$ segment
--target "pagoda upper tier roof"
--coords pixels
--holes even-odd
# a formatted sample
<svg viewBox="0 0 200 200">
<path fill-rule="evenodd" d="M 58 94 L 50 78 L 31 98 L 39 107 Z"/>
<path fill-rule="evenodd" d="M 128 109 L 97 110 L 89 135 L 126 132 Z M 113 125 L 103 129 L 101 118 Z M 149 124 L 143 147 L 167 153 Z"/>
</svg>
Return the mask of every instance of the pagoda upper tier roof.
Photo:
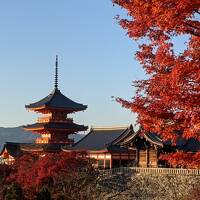
<svg viewBox="0 0 200 200">
<path fill-rule="evenodd" d="M 46 129 L 49 130 L 51 129 L 56 130 L 66 130 L 81 131 L 85 131 L 89 128 L 87 126 L 75 124 L 76 123 L 61 123 L 52 122 L 48 123 L 37 123 L 25 126 L 22 127 L 26 130 L 30 130 L 34 131 Z"/>
<path fill-rule="evenodd" d="M 24 106 L 28 109 L 33 110 L 38 110 L 51 108 L 56 109 L 61 109 L 73 112 L 76 111 L 81 111 L 86 109 L 87 107 L 86 105 L 80 104 L 73 101 L 62 94 L 59 89 L 56 88 L 47 96 L 41 100 L 40 101 Z"/>
</svg>

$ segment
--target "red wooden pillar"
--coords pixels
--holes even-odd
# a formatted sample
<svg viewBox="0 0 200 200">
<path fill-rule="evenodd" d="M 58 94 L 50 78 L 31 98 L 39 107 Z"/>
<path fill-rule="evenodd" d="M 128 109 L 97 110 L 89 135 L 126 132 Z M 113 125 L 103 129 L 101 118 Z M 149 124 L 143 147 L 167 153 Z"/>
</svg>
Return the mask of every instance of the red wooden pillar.
<svg viewBox="0 0 200 200">
<path fill-rule="evenodd" d="M 104 170 L 106 167 L 106 162 L 105 164 L 106 160 L 106 154 L 104 152 Z"/>
<path fill-rule="evenodd" d="M 146 167 L 149 167 L 149 147 L 146 147 Z"/>
<path fill-rule="evenodd" d="M 121 166 L 121 152 L 120 154 L 120 168 Z"/>
<path fill-rule="evenodd" d="M 111 153 L 110 162 L 110 168 L 112 168 L 112 155 Z"/>
</svg>

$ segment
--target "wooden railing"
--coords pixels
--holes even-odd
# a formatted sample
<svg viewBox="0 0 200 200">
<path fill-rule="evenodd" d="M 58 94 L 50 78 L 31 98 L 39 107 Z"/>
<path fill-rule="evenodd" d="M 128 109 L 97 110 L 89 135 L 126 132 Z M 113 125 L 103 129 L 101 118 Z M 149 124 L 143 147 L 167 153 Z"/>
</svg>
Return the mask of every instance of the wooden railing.
<svg viewBox="0 0 200 200">
<path fill-rule="evenodd" d="M 61 119 L 54 119 L 50 116 L 47 116 L 43 117 L 39 117 L 37 120 L 38 123 L 42 123 L 55 122 L 70 123 L 74 122 L 73 121 L 73 119 L 71 118 L 66 118 L 65 120 Z"/>
<path fill-rule="evenodd" d="M 172 168 L 148 168 L 130 167 L 119 167 L 121 168 L 116 168 L 104 170 L 100 170 L 100 175 L 107 176 L 107 175 L 111 175 L 123 173 L 129 173 L 146 174 L 160 174 L 177 175 L 196 175 L 200 176 L 200 169 L 190 169 Z"/>
</svg>

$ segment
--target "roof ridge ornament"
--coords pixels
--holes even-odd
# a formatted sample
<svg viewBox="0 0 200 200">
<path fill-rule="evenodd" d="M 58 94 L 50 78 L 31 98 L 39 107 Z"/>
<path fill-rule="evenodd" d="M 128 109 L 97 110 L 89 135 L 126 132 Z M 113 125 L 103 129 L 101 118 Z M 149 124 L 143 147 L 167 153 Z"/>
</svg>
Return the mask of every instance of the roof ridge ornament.
<svg viewBox="0 0 200 200">
<path fill-rule="evenodd" d="M 58 55 L 56 55 L 55 69 L 55 84 L 54 87 L 55 85 L 55 90 L 58 90 Z"/>
</svg>

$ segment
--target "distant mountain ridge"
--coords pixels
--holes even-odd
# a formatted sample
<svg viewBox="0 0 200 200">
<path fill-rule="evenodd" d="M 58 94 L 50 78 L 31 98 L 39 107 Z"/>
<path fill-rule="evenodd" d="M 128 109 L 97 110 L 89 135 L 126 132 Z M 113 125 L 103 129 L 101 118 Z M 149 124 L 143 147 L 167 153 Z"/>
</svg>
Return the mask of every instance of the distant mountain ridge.
<svg viewBox="0 0 200 200">
<path fill-rule="evenodd" d="M 33 143 L 34 141 L 38 136 L 37 134 L 34 134 L 30 132 L 24 131 L 20 125 L 19 127 L 9 128 L 0 127 L 0 151 L 1 151 L 5 142 L 14 142 L 29 143 Z M 80 140 L 84 135 L 85 134 L 75 134 L 70 137 L 71 138 L 72 138 L 76 141 Z"/>
</svg>

